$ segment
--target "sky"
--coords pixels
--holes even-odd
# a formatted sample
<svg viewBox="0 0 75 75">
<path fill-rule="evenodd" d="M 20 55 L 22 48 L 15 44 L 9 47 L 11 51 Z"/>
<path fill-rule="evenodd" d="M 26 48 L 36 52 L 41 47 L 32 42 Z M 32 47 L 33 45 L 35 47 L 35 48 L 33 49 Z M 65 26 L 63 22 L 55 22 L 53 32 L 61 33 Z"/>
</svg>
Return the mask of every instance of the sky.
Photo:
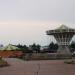
<svg viewBox="0 0 75 75">
<path fill-rule="evenodd" d="M 29 45 L 34 43 L 39 44 L 43 46 L 47 45 L 55 38 L 49 38 L 51 37 L 46 35 L 46 31 L 49 30 L 54 29 L 58 27 L 62 24 L 64 24 L 70 27 L 75 28 L 75 0 L 0 0 L 0 44 L 5 44 L 5 45 L 10 43 L 13 44 L 24 44 Z"/>
</svg>

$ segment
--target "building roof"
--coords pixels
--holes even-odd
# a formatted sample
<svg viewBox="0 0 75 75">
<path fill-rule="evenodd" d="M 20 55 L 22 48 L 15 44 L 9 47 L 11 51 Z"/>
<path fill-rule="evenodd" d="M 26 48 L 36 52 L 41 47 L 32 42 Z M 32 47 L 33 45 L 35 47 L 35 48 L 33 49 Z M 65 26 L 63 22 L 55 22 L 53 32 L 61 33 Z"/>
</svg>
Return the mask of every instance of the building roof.
<svg viewBox="0 0 75 75">
<path fill-rule="evenodd" d="M 75 29 L 70 28 L 67 26 L 62 24 L 61 26 L 54 30 L 49 30 L 46 32 L 48 36 L 49 35 L 50 35 L 58 33 L 66 33 L 64 32 L 68 33 L 71 32 L 69 33 L 75 34 Z"/>
<path fill-rule="evenodd" d="M 13 45 L 10 44 L 4 47 L 0 48 L 0 50 L 19 50 L 19 48 Z"/>
<path fill-rule="evenodd" d="M 57 30 L 63 30 L 64 28 L 64 30 L 68 29 L 72 29 L 73 28 L 69 28 L 69 27 L 65 25 L 61 25 L 58 29 L 57 27 Z"/>
</svg>

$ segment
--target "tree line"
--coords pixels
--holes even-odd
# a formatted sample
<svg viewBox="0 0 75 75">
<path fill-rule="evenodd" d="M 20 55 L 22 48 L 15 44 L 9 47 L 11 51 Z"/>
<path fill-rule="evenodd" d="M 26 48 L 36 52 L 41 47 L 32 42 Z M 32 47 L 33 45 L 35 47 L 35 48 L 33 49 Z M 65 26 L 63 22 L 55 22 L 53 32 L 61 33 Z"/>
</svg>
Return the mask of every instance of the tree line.
<svg viewBox="0 0 75 75">
<path fill-rule="evenodd" d="M 22 53 L 42 53 L 40 52 L 46 53 L 44 52 L 52 53 L 56 53 L 59 47 L 57 43 L 55 43 L 51 42 L 47 47 L 48 48 L 43 48 L 45 49 L 41 50 L 41 45 L 33 43 L 33 44 L 28 47 L 27 45 L 20 45 L 22 44 L 15 45 L 22 51 L 24 52 Z M 75 51 L 75 42 L 72 42 L 69 47 L 72 53 L 73 52 Z"/>
</svg>

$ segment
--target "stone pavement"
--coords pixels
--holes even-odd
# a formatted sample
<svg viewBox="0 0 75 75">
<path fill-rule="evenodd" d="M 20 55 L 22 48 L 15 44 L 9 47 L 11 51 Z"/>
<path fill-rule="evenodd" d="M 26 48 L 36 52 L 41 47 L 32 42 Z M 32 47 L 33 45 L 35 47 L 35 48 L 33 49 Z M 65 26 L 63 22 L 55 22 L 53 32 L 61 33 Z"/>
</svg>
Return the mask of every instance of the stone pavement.
<svg viewBox="0 0 75 75">
<path fill-rule="evenodd" d="M 64 64 L 64 61 L 62 60 L 47 60 L 33 61 L 24 61 L 19 59 L 13 58 L 5 58 L 5 59 L 10 65 L 11 66 L 7 67 L 0 68 L 0 75 L 75 75 L 75 65 L 68 64 Z"/>
</svg>

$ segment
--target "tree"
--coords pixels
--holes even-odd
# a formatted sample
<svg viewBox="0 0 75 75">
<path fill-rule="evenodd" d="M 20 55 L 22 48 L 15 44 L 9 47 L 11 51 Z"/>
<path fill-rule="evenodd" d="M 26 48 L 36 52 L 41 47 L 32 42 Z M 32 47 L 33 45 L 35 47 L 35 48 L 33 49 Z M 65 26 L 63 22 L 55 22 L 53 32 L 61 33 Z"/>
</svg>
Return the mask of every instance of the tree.
<svg viewBox="0 0 75 75">
<path fill-rule="evenodd" d="M 74 52 L 75 50 L 75 42 L 72 42 L 70 46 L 71 52 Z"/>
<path fill-rule="evenodd" d="M 58 48 L 58 44 L 56 44 L 58 43 L 54 44 L 54 52 L 57 52 Z"/>
<path fill-rule="evenodd" d="M 34 43 L 31 47 L 33 51 L 36 51 L 36 44 Z"/>
<path fill-rule="evenodd" d="M 51 53 L 53 53 L 57 52 L 58 46 L 58 44 L 53 44 L 55 43 L 51 42 L 48 47 L 48 51 Z"/>
<path fill-rule="evenodd" d="M 38 44 L 37 46 L 36 44 L 36 52 L 39 53 L 40 51 L 40 47 L 42 47 Z"/>
<path fill-rule="evenodd" d="M 38 45 L 37 45 L 34 43 L 31 47 L 33 51 L 34 52 L 39 53 L 40 51 L 40 47 L 42 46 Z"/>
<path fill-rule="evenodd" d="M 21 51 L 23 51 L 23 53 L 28 53 L 29 51 L 28 47 L 25 45 L 18 44 L 17 47 L 20 48 Z"/>
</svg>

